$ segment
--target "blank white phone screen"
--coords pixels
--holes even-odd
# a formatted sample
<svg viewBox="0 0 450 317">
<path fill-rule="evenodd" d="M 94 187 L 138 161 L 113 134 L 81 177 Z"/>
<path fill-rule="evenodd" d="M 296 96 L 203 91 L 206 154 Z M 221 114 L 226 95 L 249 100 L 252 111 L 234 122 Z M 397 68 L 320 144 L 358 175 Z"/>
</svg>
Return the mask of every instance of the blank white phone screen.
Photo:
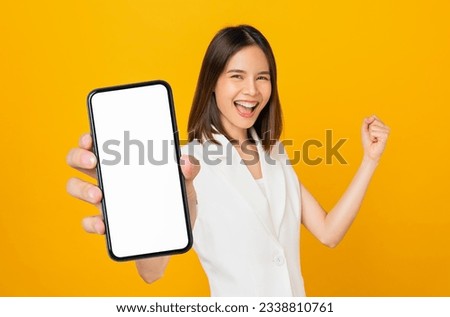
<svg viewBox="0 0 450 317">
<path fill-rule="evenodd" d="M 104 196 L 104 206 L 109 234 L 109 248 L 114 257 L 123 258 L 186 248 L 190 242 L 187 223 L 188 218 L 185 210 L 175 147 L 175 141 L 167 87 L 160 84 L 97 92 L 90 96 L 92 122 L 94 126 L 99 165 Z"/>
</svg>

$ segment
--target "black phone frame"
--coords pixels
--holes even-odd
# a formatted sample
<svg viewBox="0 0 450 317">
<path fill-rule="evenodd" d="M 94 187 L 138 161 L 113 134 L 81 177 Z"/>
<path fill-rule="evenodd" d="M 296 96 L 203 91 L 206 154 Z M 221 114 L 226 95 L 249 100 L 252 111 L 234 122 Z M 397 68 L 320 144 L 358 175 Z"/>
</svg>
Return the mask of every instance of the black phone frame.
<svg viewBox="0 0 450 317">
<path fill-rule="evenodd" d="M 102 212 L 105 225 L 105 233 L 108 253 L 111 259 L 121 262 L 146 258 L 185 253 L 191 249 L 193 244 L 193 239 L 188 202 L 185 185 L 184 177 L 181 169 L 180 160 L 181 154 L 179 137 L 176 119 L 172 89 L 168 82 L 161 80 L 148 81 L 98 88 L 94 89 L 88 94 L 87 99 L 88 113 L 93 144 L 93 151 L 97 159 L 96 171 L 98 180 L 98 185 L 103 195 L 101 200 Z M 177 162 L 178 171 L 183 204 L 188 242 L 184 248 L 151 253 L 140 254 L 122 257 L 115 255 L 112 249 L 106 206 L 101 170 L 99 162 L 99 156 L 95 125 L 91 99 L 95 94 L 105 92 L 141 87 L 153 85 L 163 85 L 167 90 L 173 132 Z"/>
</svg>

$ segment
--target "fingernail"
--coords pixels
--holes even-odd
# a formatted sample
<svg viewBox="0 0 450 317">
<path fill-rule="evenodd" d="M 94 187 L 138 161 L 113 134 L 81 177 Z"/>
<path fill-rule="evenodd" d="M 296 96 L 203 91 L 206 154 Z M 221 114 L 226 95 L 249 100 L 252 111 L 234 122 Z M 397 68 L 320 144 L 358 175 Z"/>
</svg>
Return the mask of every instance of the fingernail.
<svg viewBox="0 0 450 317">
<path fill-rule="evenodd" d="M 96 160 L 95 156 L 86 154 L 86 155 L 83 156 L 82 159 L 83 164 L 90 167 L 95 166 Z"/>
<path fill-rule="evenodd" d="M 97 223 L 94 224 L 94 229 L 97 234 L 98 234 L 102 233 L 100 231 L 100 225 Z"/>
<path fill-rule="evenodd" d="M 83 146 L 87 146 L 88 142 L 88 135 L 84 135 L 82 138 L 82 144 Z"/>
<path fill-rule="evenodd" d="M 87 193 L 89 198 L 93 200 L 94 200 L 96 195 L 96 191 L 95 188 L 90 188 Z"/>
</svg>

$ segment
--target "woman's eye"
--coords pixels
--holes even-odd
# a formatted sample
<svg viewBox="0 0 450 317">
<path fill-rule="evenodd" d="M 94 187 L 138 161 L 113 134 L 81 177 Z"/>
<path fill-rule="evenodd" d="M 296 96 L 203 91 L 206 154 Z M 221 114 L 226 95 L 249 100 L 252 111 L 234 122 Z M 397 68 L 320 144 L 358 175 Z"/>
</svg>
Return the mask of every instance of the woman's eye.
<svg viewBox="0 0 450 317">
<path fill-rule="evenodd" d="M 231 76 L 231 78 L 242 79 L 243 78 L 242 75 L 238 74 L 235 74 Z"/>
<path fill-rule="evenodd" d="M 260 80 L 264 80 L 269 81 L 270 80 L 268 76 L 260 76 L 256 79 Z"/>
</svg>

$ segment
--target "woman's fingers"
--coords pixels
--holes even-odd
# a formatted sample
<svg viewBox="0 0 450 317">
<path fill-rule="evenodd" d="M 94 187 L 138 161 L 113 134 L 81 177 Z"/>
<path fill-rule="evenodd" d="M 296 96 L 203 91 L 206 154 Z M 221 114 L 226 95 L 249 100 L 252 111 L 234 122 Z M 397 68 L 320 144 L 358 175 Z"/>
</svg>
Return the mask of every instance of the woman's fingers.
<svg viewBox="0 0 450 317">
<path fill-rule="evenodd" d="M 102 216 L 98 215 L 84 218 L 82 221 L 82 225 L 84 230 L 89 233 L 104 234 L 105 232 L 105 227 L 104 222 Z"/>
<path fill-rule="evenodd" d="M 362 125 L 363 132 L 368 133 L 372 133 L 377 131 L 390 132 L 390 128 L 383 123 L 379 118 L 374 115 L 371 116 L 366 118 L 365 117 L 363 127 Z"/>
<path fill-rule="evenodd" d="M 85 133 L 80 137 L 79 142 L 79 148 L 74 148 L 70 150 L 66 158 L 67 164 L 72 167 L 94 178 L 97 178 L 95 168 L 97 164 L 96 156 L 92 152 L 92 139 L 90 133 Z"/>
<path fill-rule="evenodd" d="M 96 179 L 96 173 L 95 169 L 97 162 L 96 156 L 90 151 L 86 149 L 82 148 L 72 148 L 69 152 L 66 158 L 67 164 L 72 167 Z"/>
<path fill-rule="evenodd" d="M 70 150 L 66 158 L 67 164 L 72 167 L 96 179 L 96 171 L 95 171 L 97 160 L 95 156 L 92 152 L 92 139 L 90 133 L 84 133 L 79 140 L 79 147 Z M 95 185 L 75 177 L 69 179 L 66 185 L 67 192 L 74 197 L 92 204 L 101 210 L 102 191 Z M 82 226 L 87 233 L 105 234 L 105 224 L 101 215 L 97 215 L 95 216 L 87 217 L 82 220 Z"/>
<path fill-rule="evenodd" d="M 377 122 L 383 125 L 385 124 L 375 115 L 372 115 L 364 119 L 368 126 L 369 125 L 375 122 Z"/>
<path fill-rule="evenodd" d="M 384 126 L 376 126 L 370 125 L 369 128 L 369 133 L 377 133 L 375 132 L 389 133 L 390 129 L 388 127 Z"/>
<path fill-rule="evenodd" d="M 386 141 L 390 131 L 390 128 L 383 123 L 380 119 L 375 116 L 370 117 L 373 121 L 369 124 L 367 128 L 369 135 L 370 140 L 373 142 L 383 141 L 384 142 Z"/>
<path fill-rule="evenodd" d="M 372 116 L 365 118 L 362 127 L 362 141 L 365 154 L 370 158 L 374 160 L 378 161 L 384 151 L 390 132 L 390 128 L 383 123 L 377 116 L 373 115 Z"/>
<path fill-rule="evenodd" d="M 90 134 L 88 133 L 86 133 L 82 135 L 79 140 L 79 147 L 83 149 L 90 150 L 92 150 L 92 138 Z"/>
<path fill-rule="evenodd" d="M 74 197 L 87 202 L 94 204 L 98 207 L 102 198 L 102 193 L 100 189 L 96 186 L 90 183 L 84 181 L 80 179 L 73 177 L 68 180 L 66 188 L 68 193 Z"/>
<path fill-rule="evenodd" d="M 375 131 L 370 133 L 370 140 L 374 143 L 381 142 L 385 143 L 387 140 L 389 133 L 388 131 Z"/>
<path fill-rule="evenodd" d="M 74 148 L 69 151 L 69 152 L 67 156 L 67 162 L 70 166 L 75 168 L 90 169 L 94 169 L 96 165 L 97 161 L 95 156 L 91 151 L 84 149 L 78 148 Z"/>
</svg>

